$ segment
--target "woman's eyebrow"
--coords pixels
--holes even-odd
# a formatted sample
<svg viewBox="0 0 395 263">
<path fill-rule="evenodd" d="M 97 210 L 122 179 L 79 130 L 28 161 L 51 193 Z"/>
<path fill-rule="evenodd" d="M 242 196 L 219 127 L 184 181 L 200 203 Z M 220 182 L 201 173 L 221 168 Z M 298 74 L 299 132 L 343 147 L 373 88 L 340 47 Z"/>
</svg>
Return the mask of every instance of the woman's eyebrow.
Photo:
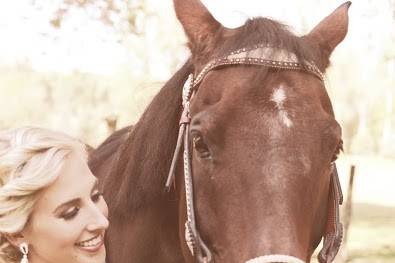
<svg viewBox="0 0 395 263">
<path fill-rule="evenodd" d="M 81 200 L 81 198 L 75 198 L 73 199 L 68 201 L 64 203 L 63 203 L 56 208 L 53 212 L 53 214 L 57 214 L 61 209 L 68 206 L 75 205 L 79 204 Z M 98 179 L 95 179 L 95 181 L 90 193 L 91 194 L 96 190 L 98 189 Z"/>
</svg>

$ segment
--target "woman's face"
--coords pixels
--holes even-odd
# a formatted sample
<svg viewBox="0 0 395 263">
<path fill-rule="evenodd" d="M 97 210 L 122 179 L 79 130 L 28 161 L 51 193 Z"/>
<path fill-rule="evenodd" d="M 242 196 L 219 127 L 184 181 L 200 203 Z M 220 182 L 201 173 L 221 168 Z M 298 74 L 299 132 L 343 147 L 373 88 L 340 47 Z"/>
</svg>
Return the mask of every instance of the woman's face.
<svg viewBox="0 0 395 263">
<path fill-rule="evenodd" d="M 108 208 L 101 194 L 98 189 L 97 180 L 93 175 L 89 169 L 84 158 L 80 155 L 76 153 L 72 153 L 68 157 L 57 180 L 42 192 L 27 225 L 22 233 L 24 239 L 29 245 L 29 261 L 33 263 L 104 263 L 106 254 L 103 240 L 105 232 L 109 224 L 107 219 L 108 213 Z"/>
</svg>

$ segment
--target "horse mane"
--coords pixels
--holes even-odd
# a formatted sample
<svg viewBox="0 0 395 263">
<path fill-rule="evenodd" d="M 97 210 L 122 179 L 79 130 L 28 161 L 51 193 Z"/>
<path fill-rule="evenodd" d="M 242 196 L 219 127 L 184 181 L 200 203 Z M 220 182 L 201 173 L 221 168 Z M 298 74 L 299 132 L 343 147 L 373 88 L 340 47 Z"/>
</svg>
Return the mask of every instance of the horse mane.
<svg viewBox="0 0 395 263">
<path fill-rule="evenodd" d="M 154 98 L 147 108 L 138 122 L 134 126 L 132 131 L 119 149 L 120 153 L 118 160 L 116 160 L 110 175 L 104 181 L 104 193 L 110 205 L 111 213 L 115 213 L 121 216 L 131 216 L 140 208 L 150 204 L 163 196 L 166 177 L 169 171 L 171 161 L 175 148 L 179 125 L 178 123 L 182 109 L 182 89 L 185 81 L 193 69 L 192 65 L 189 60 L 165 85 Z"/>
<path fill-rule="evenodd" d="M 206 63 L 208 58 L 220 57 L 238 49 L 258 44 L 267 44 L 294 53 L 300 61 L 306 61 L 315 62 L 319 67 L 322 63 L 319 58 L 318 48 L 313 48 L 303 39 L 290 32 L 287 27 L 280 23 L 266 18 L 256 18 L 247 21 L 244 26 L 233 31 L 227 36 L 225 28 L 220 29 L 215 38 L 213 48 L 208 55 L 192 51 L 193 56 L 165 85 L 154 98 L 120 149 L 120 155 L 113 168 L 110 175 L 104 181 L 105 196 L 110 204 L 111 213 L 116 214 L 121 217 L 133 216 L 140 208 L 151 205 L 163 198 L 165 181 L 169 170 L 176 143 L 179 125 L 178 124 L 182 109 L 182 102 L 181 95 L 183 85 L 189 75 L 193 70 L 193 63 Z M 269 69 L 262 67 L 262 71 L 267 73 Z"/>
<path fill-rule="evenodd" d="M 118 151 L 119 148 L 122 144 L 129 136 L 129 135 L 133 129 L 132 125 L 123 128 L 114 132 L 103 142 L 95 149 L 89 151 L 88 163 L 91 170 L 94 171 L 103 164 L 103 161 L 108 160 L 114 153 Z"/>
</svg>

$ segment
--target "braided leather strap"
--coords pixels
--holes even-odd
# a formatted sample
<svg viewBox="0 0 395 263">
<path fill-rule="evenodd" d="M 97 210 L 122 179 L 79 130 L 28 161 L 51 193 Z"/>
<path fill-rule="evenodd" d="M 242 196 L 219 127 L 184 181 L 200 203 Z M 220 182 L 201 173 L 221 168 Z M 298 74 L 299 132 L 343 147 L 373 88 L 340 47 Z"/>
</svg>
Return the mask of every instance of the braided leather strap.
<svg viewBox="0 0 395 263">
<path fill-rule="evenodd" d="M 339 181 L 337 170 L 335 164 L 333 164 L 332 169 L 331 182 L 330 186 L 329 201 L 328 199 L 329 205 L 328 218 L 327 225 L 326 234 L 323 241 L 323 246 L 318 256 L 319 263 L 331 263 L 336 256 L 340 248 L 342 242 L 343 236 L 343 227 L 340 221 L 339 205 L 343 203 L 343 197 L 342 192 Z"/>
</svg>

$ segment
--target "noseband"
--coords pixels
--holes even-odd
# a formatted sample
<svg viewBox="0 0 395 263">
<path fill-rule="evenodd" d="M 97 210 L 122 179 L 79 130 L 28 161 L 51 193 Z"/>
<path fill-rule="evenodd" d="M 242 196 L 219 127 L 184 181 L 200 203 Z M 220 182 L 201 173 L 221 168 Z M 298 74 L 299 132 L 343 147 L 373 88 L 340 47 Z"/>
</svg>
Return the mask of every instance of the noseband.
<svg viewBox="0 0 395 263">
<path fill-rule="evenodd" d="M 214 60 L 208 63 L 196 77 L 196 79 L 192 73 L 184 84 L 182 97 L 183 111 L 181 115 L 179 132 L 175 151 L 173 157 L 166 185 L 167 192 L 169 191 L 174 180 L 176 164 L 183 144 L 184 181 L 185 185 L 187 213 L 187 220 L 185 224 L 185 239 L 192 256 L 200 263 L 209 263 L 213 262 L 211 251 L 201 238 L 197 228 L 195 216 L 192 173 L 191 164 L 191 158 L 189 134 L 190 114 L 190 102 L 194 94 L 205 77 L 210 71 L 223 66 L 242 65 L 251 65 L 262 66 L 273 69 L 294 70 L 306 72 L 324 81 L 323 74 L 313 62 L 306 61 L 300 62 L 296 55 L 290 52 L 267 45 L 258 45 L 248 48 L 243 48 L 233 52 L 226 56 Z M 323 247 L 319 254 L 318 258 L 320 263 L 331 263 L 339 250 L 342 238 L 342 226 L 339 215 L 339 205 L 342 204 L 343 197 L 337 172 L 336 166 L 333 162 L 332 169 L 330 187 L 328 216 L 325 237 L 324 235 Z M 295 263 L 301 263 L 305 262 L 293 256 L 283 255 L 266 255 L 248 261 L 245 263 L 268 263 L 272 262 Z"/>
</svg>

